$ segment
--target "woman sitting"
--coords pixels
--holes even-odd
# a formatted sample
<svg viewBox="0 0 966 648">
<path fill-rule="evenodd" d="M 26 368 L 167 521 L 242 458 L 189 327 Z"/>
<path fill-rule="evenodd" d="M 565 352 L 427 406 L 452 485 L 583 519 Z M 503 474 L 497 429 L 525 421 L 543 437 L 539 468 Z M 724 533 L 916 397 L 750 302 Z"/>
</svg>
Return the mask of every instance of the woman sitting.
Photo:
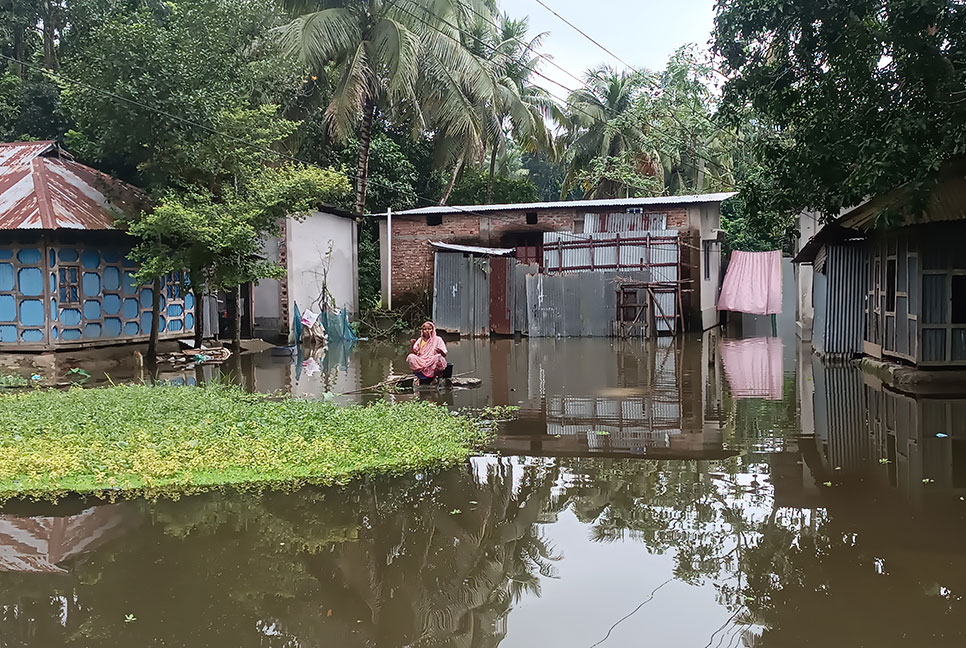
<svg viewBox="0 0 966 648">
<path fill-rule="evenodd" d="M 412 353 L 408 355 L 407 362 L 420 384 L 426 384 L 446 374 L 448 364 L 446 359 L 447 351 L 445 343 L 436 333 L 435 327 L 432 322 L 427 321 L 421 326 L 421 336 L 412 342 Z"/>
</svg>

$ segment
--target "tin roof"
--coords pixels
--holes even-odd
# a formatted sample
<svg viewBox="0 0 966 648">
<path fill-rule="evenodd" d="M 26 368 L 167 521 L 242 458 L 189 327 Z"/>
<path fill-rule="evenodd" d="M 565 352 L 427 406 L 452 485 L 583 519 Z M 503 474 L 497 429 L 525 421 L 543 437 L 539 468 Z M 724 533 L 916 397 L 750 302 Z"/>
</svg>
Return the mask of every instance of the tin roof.
<svg viewBox="0 0 966 648">
<path fill-rule="evenodd" d="M 54 141 L 0 143 L 0 230 L 33 229 L 54 230 L 58 229 L 103 230 L 115 229 L 114 216 L 117 211 L 128 211 L 136 208 L 143 196 L 138 190 L 108 175 L 74 161 L 59 149 Z"/>
<path fill-rule="evenodd" d="M 866 201 L 841 215 L 835 222 L 844 227 L 865 231 L 875 228 L 880 215 L 891 210 L 899 210 L 900 216 L 898 222 L 890 223 L 889 227 L 894 227 L 941 222 L 966 220 L 966 157 L 959 157 L 947 162 L 935 176 L 935 185 L 931 190 L 922 211 L 913 213 L 903 208 L 907 206 L 911 199 L 910 185 L 904 185 Z"/>
<path fill-rule="evenodd" d="M 393 214 L 404 215 L 448 214 L 465 212 L 474 214 L 487 212 L 510 211 L 536 211 L 554 209 L 583 208 L 588 209 L 605 208 L 628 208 L 650 206 L 663 206 L 714 203 L 719 203 L 735 195 L 735 191 L 704 194 L 669 196 L 660 196 L 643 198 L 609 199 L 500 204 L 486 205 L 454 206 L 447 205 L 418 208 L 396 212 Z"/>
</svg>

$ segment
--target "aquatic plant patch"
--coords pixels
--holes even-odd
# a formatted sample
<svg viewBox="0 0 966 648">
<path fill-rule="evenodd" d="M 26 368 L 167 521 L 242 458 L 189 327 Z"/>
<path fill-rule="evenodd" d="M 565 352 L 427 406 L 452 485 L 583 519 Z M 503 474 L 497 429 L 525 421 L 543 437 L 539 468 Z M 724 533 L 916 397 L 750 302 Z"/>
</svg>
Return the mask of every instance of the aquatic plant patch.
<svg viewBox="0 0 966 648">
<path fill-rule="evenodd" d="M 288 398 L 273 400 L 224 385 L 201 387 L 123 385 L 97 389 L 41 390 L 0 395 L 0 500 L 12 497 L 56 497 L 72 493 L 106 496 L 175 495 L 223 485 L 293 487 L 307 483 L 326 484 L 342 482 L 365 473 L 408 471 L 461 462 L 486 440 L 488 429 L 476 418 L 455 415 L 446 409 L 423 402 L 350 406 Z"/>
</svg>

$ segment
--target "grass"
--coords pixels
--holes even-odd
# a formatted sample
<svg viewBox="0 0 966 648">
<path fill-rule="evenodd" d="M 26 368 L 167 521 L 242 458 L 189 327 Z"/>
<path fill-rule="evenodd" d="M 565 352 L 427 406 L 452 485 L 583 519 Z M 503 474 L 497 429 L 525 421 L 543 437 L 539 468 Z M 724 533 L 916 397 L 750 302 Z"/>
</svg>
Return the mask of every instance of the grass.
<svg viewBox="0 0 966 648">
<path fill-rule="evenodd" d="M 275 401 L 228 386 L 191 387 L 122 385 L 96 389 L 44 390 L 0 395 L 0 501 L 14 497 L 55 498 L 73 493 L 104 497 L 173 496 L 220 486 L 294 488 L 307 483 L 322 484 L 342 483 L 362 474 L 409 471 L 461 462 L 486 440 L 487 431 L 478 419 L 454 415 L 444 408 L 421 402 L 394 405 L 346 406 L 287 398 Z"/>
</svg>

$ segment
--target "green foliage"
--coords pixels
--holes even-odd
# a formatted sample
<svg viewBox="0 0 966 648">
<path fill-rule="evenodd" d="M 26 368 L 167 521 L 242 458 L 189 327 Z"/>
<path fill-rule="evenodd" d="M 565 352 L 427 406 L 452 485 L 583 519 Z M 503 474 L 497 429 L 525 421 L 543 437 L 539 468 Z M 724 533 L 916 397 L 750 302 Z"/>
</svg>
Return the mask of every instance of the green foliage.
<svg viewBox="0 0 966 648">
<path fill-rule="evenodd" d="M 194 185 L 213 191 L 224 182 L 251 173 L 253 163 L 265 154 L 264 147 L 289 134 L 295 125 L 279 117 L 271 105 L 253 105 L 253 90 L 262 88 L 260 70 L 251 63 L 270 54 L 254 45 L 275 20 L 271 6 L 252 0 L 195 0 L 157 7 L 118 12 L 92 24 L 92 33 L 72 48 L 64 63 L 65 74 L 87 85 L 62 84 L 62 96 L 77 126 L 68 136 L 68 145 L 83 161 L 92 162 L 146 188 L 166 190 Z M 170 116 L 150 111 L 99 91 L 90 86 L 161 109 Z M 212 135 L 208 128 L 243 138 L 241 143 Z"/>
<path fill-rule="evenodd" d="M 564 139 L 568 169 L 562 185 L 563 193 L 579 186 L 585 197 L 615 197 L 699 193 L 734 189 L 736 182 L 737 134 L 722 127 L 718 122 L 715 97 L 711 90 L 714 72 L 709 65 L 701 61 L 693 47 L 683 47 L 671 57 L 665 70 L 657 74 L 648 72 L 628 73 L 602 67 L 589 71 L 586 76 L 586 86 L 570 94 Z"/>
<path fill-rule="evenodd" d="M 766 213 L 751 213 L 748 209 L 744 195 L 740 194 L 724 202 L 721 207 L 721 227 L 726 231 L 725 251 L 729 252 L 734 250 L 747 251 L 765 251 L 790 248 L 794 240 L 793 224 L 790 220 L 772 212 Z"/>
<path fill-rule="evenodd" d="M 276 232 L 278 223 L 288 215 L 306 214 L 328 204 L 344 204 L 352 191 L 348 181 L 341 172 L 298 165 L 255 170 L 243 193 L 236 194 L 227 189 L 219 200 L 201 190 L 188 194 L 169 194 L 154 208 L 129 221 L 129 233 L 139 240 L 129 256 L 141 264 L 138 274 L 139 280 L 146 281 L 171 272 L 188 270 L 195 284 L 213 288 L 229 288 L 264 277 L 280 277 L 283 269 L 276 264 L 262 259 L 261 254 L 265 236 Z"/>
<path fill-rule="evenodd" d="M 724 105 L 735 120 L 745 120 L 749 109 L 770 133 L 756 144 L 755 152 L 769 180 L 749 187 L 747 199 L 751 212 L 795 213 L 806 209 L 831 215 L 907 182 L 919 195 L 945 161 L 966 151 L 966 41 L 966 8 L 960 2 L 907 0 L 869 2 L 816 0 L 729 0 L 719 3 L 713 42 L 729 78 L 724 88 Z"/>
<path fill-rule="evenodd" d="M 29 386 L 30 382 L 29 380 L 21 376 L 12 374 L 0 374 L 0 388 L 17 388 Z"/>
<path fill-rule="evenodd" d="M 100 389 L 47 390 L 0 396 L 0 496 L 56 497 L 67 493 L 140 495 L 177 494 L 222 485 L 270 485 L 290 488 L 293 484 L 342 482 L 364 473 L 402 471 L 461 461 L 483 440 L 483 433 L 472 419 L 452 416 L 446 409 L 420 402 L 340 407 L 328 403 L 289 399 L 273 402 L 231 387 L 117 386 Z"/>
<path fill-rule="evenodd" d="M 19 141 L 49 139 L 62 140 L 69 124 L 62 105 L 58 87 L 48 79 L 35 75 L 23 79 L 9 72 L 0 72 L 0 141 Z"/>
<path fill-rule="evenodd" d="M 487 196 L 489 181 L 487 173 L 478 169 L 470 168 L 464 170 L 462 176 L 457 182 L 450 196 L 449 203 L 457 205 L 477 205 L 490 203 L 505 203 L 532 202 L 537 200 L 537 188 L 528 178 L 510 178 L 498 176 L 494 177 L 492 199 L 488 200 Z"/>
</svg>

